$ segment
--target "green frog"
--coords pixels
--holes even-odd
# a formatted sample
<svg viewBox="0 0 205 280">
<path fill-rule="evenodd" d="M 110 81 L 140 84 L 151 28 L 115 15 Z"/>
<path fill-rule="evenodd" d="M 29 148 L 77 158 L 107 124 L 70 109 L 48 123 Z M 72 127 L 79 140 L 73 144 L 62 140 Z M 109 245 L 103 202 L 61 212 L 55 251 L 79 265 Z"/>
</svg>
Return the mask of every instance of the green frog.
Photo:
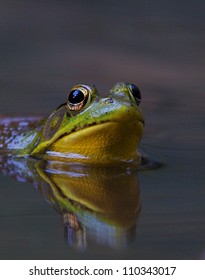
<svg viewBox="0 0 205 280">
<path fill-rule="evenodd" d="M 0 147 L 1 153 L 5 154 L 21 156 L 30 156 L 40 158 L 72 162 L 96 164 L 110 164 L 123 162 L 134 163 L 138 165 L 141 163 L 141 155 L 137 149 L 143 134 L 144 124 L 144 119 L 139 106 L 141 99 L 141 94 L 139 88 L 133 84 L 121 82 L 116 84 L 110 89 L 109 94 L 105 97 L 100 96 L 95 86 L 91 86 L 83 84 L 79 84 L 73 87 L 69 92 L 66 102 L 61 105 L 46 118 L 42 119 L 38 118 L 5 118 L 0 121 Z"/>
</svg>

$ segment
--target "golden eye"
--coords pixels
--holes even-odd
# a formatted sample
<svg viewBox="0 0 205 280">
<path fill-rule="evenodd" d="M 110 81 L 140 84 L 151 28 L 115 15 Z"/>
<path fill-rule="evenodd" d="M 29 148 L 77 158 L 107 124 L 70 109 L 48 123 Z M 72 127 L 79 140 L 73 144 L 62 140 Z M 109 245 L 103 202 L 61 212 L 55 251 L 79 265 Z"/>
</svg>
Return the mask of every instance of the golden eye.
<svg viewBox="0 0 205 280">
<path fill-rule="evenodd" d="M 130 84 L 128 85 L 129 89 L 129 90 L 131 94 L 131 98 L 132 96 L 134 100 L 137 104 L 138 105 L 140 104 L 141 100 L 141 93 L 139 89 L 136 85 L 132 84 Z"/>
<path fill-rule="evenodd" d="M 89 86 L 83 85 L 78 85 L 74 87 L 73 87 L 68 95 L 67 102 L 67 107 L 72 111 L 79 111 L 85 107 L 87 103 L 88 104 L 89 104 L 91 100 L 91 96 L 92 90 Z"/>
</svg>

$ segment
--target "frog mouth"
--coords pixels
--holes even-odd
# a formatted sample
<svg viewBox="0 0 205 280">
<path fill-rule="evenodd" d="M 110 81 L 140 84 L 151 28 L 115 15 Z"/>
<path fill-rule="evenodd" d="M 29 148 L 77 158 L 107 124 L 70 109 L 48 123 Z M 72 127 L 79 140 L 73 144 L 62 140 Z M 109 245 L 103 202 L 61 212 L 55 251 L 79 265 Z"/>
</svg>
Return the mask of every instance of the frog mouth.
<svg viewBox="0 0 205 280">
<path fill-rule="evenodd" d="M 105 121 L 103 122 L 93 122 L 89 124 L 88 124 L 85 126 L 80 126 L 72 128 L 69 132 L 64 133 L 57 138 L 56 141 L 64 139 L 66 137 L 72 137 L 73 134 L 80 135 L 82 133 L 89 133 L 90 131 L 94 131 L 93 132 L 97 129 L 102 129 L 104 125 L 105 127 L 106 125 L 112 123 L 109 121 Z"/>
<path fill-rule="evenodd" d="M 60 139 L 71 134 L 76 132 L 80 132 L 86 129 L 91 128 L 97 126 L 103 125 L 104 124 L 112 122 L 110 121 L 102 121 L 100 122 L 93 122 L 89 124 L 87 124 L 84 126 L 78 126 L 73 128 L 68 132 L 61 135 L 58 139 Z"/>
<path fill-rule="evenodd" d="M 129 122 L 115 121 L 110 121 L 106 121 L 96 122 L 92 122 L 83 127 L 81 126 L 74 127 L 69 131 L 55 136 L 55 139 L 51 139 L 48 141 L 44 141 L 37 146 L 30 154 L 31 156 L 47 158 L 47 154 L 53 160 L 62 160 L 68 162 L 73 162 L 75 161 L 88 163 L 91 161 L 98 163 L 102 161 L 102 157 L 104 162 L 111 162 L 115 158 L 126 161 L 135 156 L 138 145 L 142 137 L 144 124 L 142 120 L 137 120 Z"/>
<path fill-rule="evenodd" d="M 127 161 L 134 158 L 136 159 L 136 153 L 137 147 L 141 139 L 143 132 L 143 123 L 139 121 L 137 122 L 132 122 L 125 126 L 124 124 L 118 122 L 110 121 L 108 122 L 93 123 L 85 127 L 74 130 L 68 134 L 64 134 L 48 147 L 46 154 L 57 158 L 60 157 L 64 160 L 72 161 L 85 162 L 102 162 L 106 163 L 111 162 L 114 160 Z M 136 134 L 136 128 L 138 132 Z"/>
<path fill-rule="evenodd" d="M 93 130 L 94 133 L 95 129 L 101 129 L 106 128 L 107 124 L 109 126 L 111 124 L 122 124 L 116 121 L 102 121 L 100 122 L 93 122 L 85 126 L 81 126 L 75 127 L 72 129 L 67 133 L 62 134 L 56 141 L 57 141 L 72 134 L 73 133 L 77 132 L 82 133 L 85 131 L 86 132 L 91 132 Z M 138 123 L 142 126 L 144 127 L 144 120 L 138 120 L 132 123 Z"/>
</svg>

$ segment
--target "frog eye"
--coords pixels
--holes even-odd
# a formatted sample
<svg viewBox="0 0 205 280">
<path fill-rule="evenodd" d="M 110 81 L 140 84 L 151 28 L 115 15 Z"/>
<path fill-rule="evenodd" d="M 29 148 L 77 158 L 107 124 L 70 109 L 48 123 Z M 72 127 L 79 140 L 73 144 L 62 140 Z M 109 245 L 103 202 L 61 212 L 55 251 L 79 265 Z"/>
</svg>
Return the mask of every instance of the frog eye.
<svg viewBox="0 0 205 280">
<path fill-rule="evenodd" d="M 136 85 L 132 84 L 129 84 L 128 87 L 131 94 L 131 96 L 137 104 L 138 105 L 140 104 L 141 100 L 141 93 L 139 89 Z"/>
<path fill-rule="evenodd" d="M 84 85 L 78 85 L 74 87 L 73 87 L 68 95 L 67 102 L 67 107 L 72 111 L 79 111 L 86 106 L 86 104 L 90 103 L 91 99 L 92 88 L 88 86 Z"/>
</svg>

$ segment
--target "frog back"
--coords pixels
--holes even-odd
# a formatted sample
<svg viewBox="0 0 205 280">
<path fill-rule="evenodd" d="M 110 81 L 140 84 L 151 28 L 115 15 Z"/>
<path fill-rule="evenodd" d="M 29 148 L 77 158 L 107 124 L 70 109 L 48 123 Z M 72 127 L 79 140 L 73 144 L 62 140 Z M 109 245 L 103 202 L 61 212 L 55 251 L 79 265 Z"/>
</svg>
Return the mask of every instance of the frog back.
<svg viewBox="0 0 205 280">
<path fill-rule="evenodd" d="M 41 118 L 37 117 L 0 117 L 0 155 L 16 154 L 20 153 L 25 154 L 29 153 L 29 151 L 37 141 L 39 137 L 39 131 L 41 130 L 43 122 L 44 122 Z"/>
</svg>

